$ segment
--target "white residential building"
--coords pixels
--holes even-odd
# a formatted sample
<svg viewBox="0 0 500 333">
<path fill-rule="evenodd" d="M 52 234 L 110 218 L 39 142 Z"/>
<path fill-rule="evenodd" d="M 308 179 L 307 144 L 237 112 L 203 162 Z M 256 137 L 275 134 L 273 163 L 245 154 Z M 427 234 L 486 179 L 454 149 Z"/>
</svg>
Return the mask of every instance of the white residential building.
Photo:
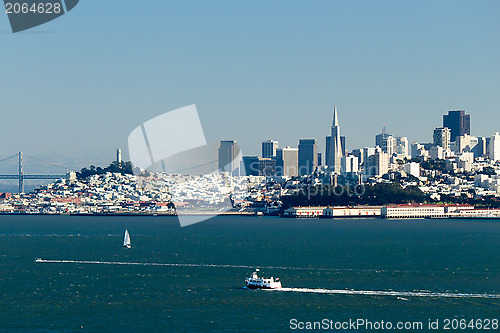
<svg viewBox="0 0 500 333">
<path fill-rule="evenodd" d="M 489 142 L 489 156 L 492 161 L 499 161 L 500 159 L 500 134 L 496 131 L 495 135 L 491 136 Z"/>
<path fill-rule="evenodd" d="M 396 140 L 396 150 L 395 152 L 397 156 L 397 159 L 403 160 L 406 158 L 410 158 L 409 149 L 409 143 L 407 137 L 397 137 Z"/>
<path fill-rule="evenodd" d="M 471 152 L 463 152 L 463 153 L 455 158 L 456 160 L 457 166 L 462 169 L 463 169 L 464 172 L 470 172 L 472 169 L 472 165 L 474 161 L 474 154 Z"/>
<path fill-rule="evenodd" d="M 411 162 L 410 163 L 406 163 L 404 166 L 404 172 L 417 178 L 421 177 L 420 176 L 420 165 L 419 163 Z"/>
<path fill-rule="evenodd" d="M 444 148 L 440 146 L 432 146 L 430 150 L 430 156 L 432 160 L 439 159 L 444 159 L 445 155 L 444 154 Z"/>
<path fill-rule="evenodd" d="M 358 159 L 357 157 L 353 155 L 348 155 L 350 156 L 343 157 L 342 160 L 342 173 L 357 173 L 359 164 Z"/>
<path fill-rule="evenodd" d="M 472 152 L 475 147 L 477 146 L 479 141 L 477 137 L 466 134 L 462 136 L 458 136 L 456 139 L 455 146 L 455 153 L 459 154 L 465 152 Z"/>
</svg>

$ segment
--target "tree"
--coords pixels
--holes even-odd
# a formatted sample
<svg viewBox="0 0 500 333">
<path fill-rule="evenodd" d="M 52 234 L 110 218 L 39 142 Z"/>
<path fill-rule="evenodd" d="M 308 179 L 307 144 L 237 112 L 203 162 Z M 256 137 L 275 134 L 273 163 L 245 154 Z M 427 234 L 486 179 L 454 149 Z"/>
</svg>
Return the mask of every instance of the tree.
<svg viewBox="0 0 500 333">
<path fill-rule="evenodd" d="M 483 170 L 478 173 L 480 174 L 484 174 L 490 176 L 496 175 L 496 172 L 494 168 L 489 166 L 485 167 L 484 166 Z"/>
<path fill-rule="evenodd" d="M 77 172 L 77 177 L 80 179 L 85 179 L 90 176 L 98 174 L 104 174 L 108 172 L 114 173 L 127 174 L 133 174 L 133 167 L 132 162 L 128 161 L 129 162 L 123 162 L 119 163 L 115 161 L 105 168 L 97 167 L 95 165 L 91 165 L 89 169 L 85 168 L 87 167 L 82 168 L 80 172 Z"/>
</svg>

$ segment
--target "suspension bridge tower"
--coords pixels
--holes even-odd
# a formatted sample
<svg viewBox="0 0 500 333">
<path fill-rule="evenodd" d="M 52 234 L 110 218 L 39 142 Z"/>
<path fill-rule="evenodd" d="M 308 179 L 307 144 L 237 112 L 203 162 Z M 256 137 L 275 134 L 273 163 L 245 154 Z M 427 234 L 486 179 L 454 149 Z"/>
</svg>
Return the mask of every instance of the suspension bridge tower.
<svg viewBox="0 0 500 333">
<path fill-rule="evenodd" d="M 19 193 L 24 193 L 24 183 L 23 164 L 23 157 L 22 152 L 19 152 L 18 159 L 19 157 L 19 182 L 18 180 L 19 188 Z"/>
<path fill-rule="evenodd" d="M 66 179 L 70 177 L 72 172 L 69 172 L 65 174 L 31 174 L 25 175 L 23 168 L 23 153 L 19 151 L 19 153 L 0 160 L 0 162 L 6 161 L 12 158 L 18 157 L 18 174 L 10 174 L 4 175 L 0 174 L 0 179 L 14 180 L 18 180 L 18 189 L 19 193 L 24 193 L 24 180 L 51 180 L 55 179 L 66 178 Z M 33 157 L 30 158 L 44 163 L 57 166 L 56 164 L 39 160 Z"/>
</svg>

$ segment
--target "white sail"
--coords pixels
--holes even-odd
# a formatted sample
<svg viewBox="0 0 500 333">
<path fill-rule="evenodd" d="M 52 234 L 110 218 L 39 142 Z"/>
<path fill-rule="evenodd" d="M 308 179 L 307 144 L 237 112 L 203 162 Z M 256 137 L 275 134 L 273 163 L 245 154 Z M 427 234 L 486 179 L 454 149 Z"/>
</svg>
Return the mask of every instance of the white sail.
<svg viewBox="0 0 500 333">
<path fill-rule="evenodd" d="M 126 231 L 125 229 L 124 241 L 123 246 L 129 248 L 131 247 L 130 236 L 127 229 Z"/>
</svg>

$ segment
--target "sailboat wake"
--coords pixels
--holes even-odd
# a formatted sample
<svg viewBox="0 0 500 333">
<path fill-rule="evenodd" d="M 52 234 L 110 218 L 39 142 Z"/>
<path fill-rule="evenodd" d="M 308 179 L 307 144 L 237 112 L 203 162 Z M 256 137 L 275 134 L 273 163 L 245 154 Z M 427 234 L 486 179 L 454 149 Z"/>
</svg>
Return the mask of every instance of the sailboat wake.
<svg viewBox="0 0 500 333">
<path fill-rule="evenodd" d="M 273 289 L 269 291 L 308 293 L 326 294 L 347 295 L 357 295 L 380 296 L 407 297 L 423 297 L 446 298 L 479 298 L 500 299 L 500 294 L 488 294 L 466 293 L 439 292 L 423 291 L 387 291 L 367 290 L 363 290 L 321 289 L 299 288 L 282 288 L 278 289 Z"/>
</svg>

